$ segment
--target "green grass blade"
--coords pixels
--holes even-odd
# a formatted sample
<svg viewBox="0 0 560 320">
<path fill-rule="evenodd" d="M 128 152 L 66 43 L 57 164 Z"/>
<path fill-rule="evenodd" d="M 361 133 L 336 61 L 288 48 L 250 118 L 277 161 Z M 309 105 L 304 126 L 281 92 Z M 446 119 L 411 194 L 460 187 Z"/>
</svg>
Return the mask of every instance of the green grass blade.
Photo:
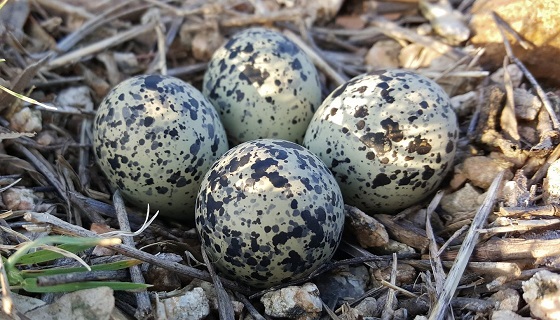
<svg viewBox="0 0 560 320">
<path fill-rule="evenodd" d="M 57 110 L 57 108 L 52 106 L 50 106 L 23 95 L 15 92 L 5 87 L 0 85 L 0 90 L 2 90 L 11 95 L 18 98 L 31 104 L 38 105 L 48 110 Z"/>
<path fill-rule="evenodd" d="M 20 272 L 23 278 L 35 278 L 41 276 L 46 276 L 63 274 L 67 274 L 77 272 L 82 272 L 89 271 L 84 267 L 69 267 L 67 268 L 53 268 L 41 270 L 23 270 Z M 130 259 L 125 260 L 114 262 L 90 266 L 92 271 L 113 271 L 128 268 L 135 265 L 141 264 L 142 260 Z"/>
<path fill-rule="evenodd" d="M 63 255 L 59 253 L 44 249 L 44 250 L 37 251 L 32 253 L 28 253 L 24 255 L 17 261 L 17 265 L 28 264 L 34 264 L 41 263 L 54 260 L 63 257 Z M 74 253 L 80 252 L 85 250 L 91 247 L 91 245 L 62 244 L 56 247 Z"/>
<path fill-rule="evenodd" d="M 23 256 L 27 255 L 29 250 L 44 245 L 60 244 L 69 245 L 73 245 L 86 246 L 90 247 L 98 245 L 112 245 L 120 243 L 120 239 L 110 238 L 86 238 L 80 237 L 58 236 L 46 236 L 27 243 L 20 248 L 9 257 L 6 262 L 6 269 L 14 268 Z"/>
<path fill-rule="evenodd" d="M 113 289 L 114 290 L 142 290 L 149 287 L 151 285 L 126 282 L 97 281 L 89 281 L 72 283 L 49 286 L 37 286 L 37 278 L 28 278 L 22 283 L 21 288 L 28 292 L 40 293 L 55 292 L 68 292 L 80 290 L 100 287 L 105 286 Z"/>
</svg>

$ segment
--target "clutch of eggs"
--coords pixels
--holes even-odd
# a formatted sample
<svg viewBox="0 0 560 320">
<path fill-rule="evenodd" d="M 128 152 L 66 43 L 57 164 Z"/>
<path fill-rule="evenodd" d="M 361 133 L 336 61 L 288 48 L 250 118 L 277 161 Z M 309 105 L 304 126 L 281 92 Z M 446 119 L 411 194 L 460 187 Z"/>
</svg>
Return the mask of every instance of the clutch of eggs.
<svg viewBox="0 0 560 320">
<path fill-rule="evenodd" d="M 321 87 L 316 69 L 305 53 L 295 44 L 279 32 L 262 28 L 250 28 L 236 34 L 213 54 L 204 77 L 203 86 L 203 93 L 218 111 L 230 140 L 234 144 L 261 138 L 277 138 L 301 143 L 308 124 L 321 102 Z"/>
<path fill-rule="evenodd" d="M 227 277 L 252 286 L 263 288 L 305 277 L 331 259 L 341 239 L 344 220 L 344 207 L 342 195 L 334 177 L 322 161 L 303 147 L 289 141 L 274 139 L 261 139 L 243 143 L 226 152 L 210 169 L 203 180 L 197 201 L 195 217 L 196 226 L 203 244 L 203 249 L 218 270 Z"/>
<path fill-rule="evenodd" d="M 214 108 L 198 90 L 179 79 L 167 76 L 155 75 L 142 75 L 125 80 L 111 90 L 101 103 L 97 111 L 94 122 L 93 139 L 95 157 L 99 166 L 113 187 L 120 190 L 124 198 L 133 204 L 144 208 L 149 204 L 152 209 L 159 210 L 162 215 L 183 220 L 193 220 L 195 200 L 202 178 L 213 162 L 229 149 L 225 131 Z"/>
<path fill-rule="evenodd" d="M 437 83 L 416 73 L 400 70 L 383 70 L 356 77 L 336 89 L 327 97 L 313 117 L 305 135 L 303 145 L 322 159 L 332 171 L 342 190 L 346 203 L 356 206 L 368 213 L 395 213 L 420 201 L 436 189 L 452 165 L 458 137 L 458 126 L 456 116 L 450 105 L 449 97 Z"/>
</svg>

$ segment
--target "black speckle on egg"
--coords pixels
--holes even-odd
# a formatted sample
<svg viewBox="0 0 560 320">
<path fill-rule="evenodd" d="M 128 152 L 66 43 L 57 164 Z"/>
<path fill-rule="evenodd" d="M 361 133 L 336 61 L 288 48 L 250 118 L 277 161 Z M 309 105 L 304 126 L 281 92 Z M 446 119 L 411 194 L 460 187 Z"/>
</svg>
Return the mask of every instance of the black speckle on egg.
<svg viewBox="0 0 560 320">
<path fill-rule="evenodd" d="M 275 31 L 262 28 L 248 28 L 236 34 L 215 52 L 208 65 L 203 82 L 203 93 L 217 109 L 229 137 L 235 143 L 261 138 L 278 138 L 301 143 L 308 124 L 321 101 L 321 87 L 317 71 L 311 61 L 301 49 L 282 34 Z"/>
<path fill-rule="evenodd" d="M 434 81 L 412 72 L 400 70 L 377 70 L 370 73 L 355 77 L 337 88 L 323 101 L 310 123 L 302 144 L 326 162 L 341 186 L 346 203 L 356 206 L 368 213 L 395 213 L 425 198 L 438 186 L 449 169 L 455 153 L 458 134 L 458 124 L 447 95 Z"/>
<path fill-rule="evenodd" d="M 264 139 L 243 143 L 225 153 L 211 168 L 204 178 L 197 198 L 196 215 L 196 226 L 203 242 L 203 247 L 217 269 L 226 276 L 243 283 L 262 288 L 304 277 L 331 258 L 341 238 L 344 219 L 342 195 L 336 181 L 324 163 L 306 149 L 294 143 L 282 140 Z"/>
<path fill-rule="evenodd" d="M 189 221 L 194 218 L 194 204 L 199 185 L 200 176 L 205 173 L 213 162 L 228 149 L 225 131 L 214 108 L 198 90 L 183 81 L 172 77 L 157 75 L 142 75 L 125 80 L 110 91 L 98 108 L 94 122 L 94 151 L 97 162 L 113 187 L 119 189 L 124 197 L 134 205 L 144 209 L 149 204 L 152 209 L 159 210 L 162 215 Z M 196 162 L 190 165 L 185 161 L 189 159 Z"/>
</svg>

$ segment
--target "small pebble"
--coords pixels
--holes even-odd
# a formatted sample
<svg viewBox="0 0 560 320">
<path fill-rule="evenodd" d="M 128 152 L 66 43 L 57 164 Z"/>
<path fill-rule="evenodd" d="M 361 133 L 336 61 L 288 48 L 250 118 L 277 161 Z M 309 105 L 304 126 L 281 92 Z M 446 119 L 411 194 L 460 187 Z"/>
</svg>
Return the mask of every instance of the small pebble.
<svg viewBox="0 0 560 320">
<path fill-rule="evenodd" d="M 494 310 L 502 310 L 517 311 L 519 308 L 519 304 L 521 300 L 520 294 L 515 290 L 511 288 L 506 288 L 508 289 L 501 290 L 495 293 L 491 296 L 489 298 L 490 301 L 494 302 Z"/>
<path fill-rule="evenodd" d="M 94 104 L 91 97 L 90 90 L 89 86 L 79 86 L 77 87 L 70 87 L 62 90 L 58 94 L 55 100 L 55 105 L 62 107 L 75 107 L 86 110 L 94 110 Z"/>
<path fill-rule="evenodd" d="M 42 117 L 41 112 L 37 110 L 33 110 L 28 107 L 24 107 L 13 115 L 10 120 L 10 128 L 17 132 L 38 132 L 42 131 Z"/>
<path fill-rule="evenodd" d="M 530 307 L 531 315 L 542 320 L 555 320 L 560 319 L 560 275 L 546 270 L 543 270 L 538 272 L 530 279 L 522 283 L 523 297 Z"/>
<path fill-rule="evenodd" d="M 99 288 L 88 289 L 71 292 L 64 295 L 51 304 L 45 305 L 29 311 L 25 315 L 28 319 L 41 320 L 74 319 L 91 319 L 108 320 L 115 306 L 115 299 L 113 295 L 113 290 L 107 287 L 97 287 Z"/>
<path fill-rule="evenodd" d="M 478 103 L 478 99 L 479 99 L 477 91 L 469 91 L 469 92 L 451 97 L 450 99 L 452 107 L 459 117 L 464 117 L 473 113 Z"/>
<path fill-rule="evenodd" d="M 516 116 L 521 119 L 530 121 L 535 120 L 542 106 L 542 103 L 539 98 L 524 89 L 519 88 L 515 88 L 514 90 L 515 112 Z"/>
<path fill-rule="evenodd" d="M 493 311 L 490 319 L 493 320 L 531 320 L 534 318 L 528 317 L 523 317 L 516 313 L 510 310 L 495 310 L 497 311 Z"/>
<path fill-rule="evenodd" d="M 397 263 L 397 275 L 395 285 L 400 286 L 406 284 L 414 283 L 417 276 L 416 270 L 411 266 L 407 264 L 401 263 Z M 388 282 L 390 281 L 391 274 L 392 270 L 392 266 L 387 266 L 389 267 L 372 270 L 372 278 L 379 280 L 384 280 Z"/>
<path fill-rule="evenodd" d="M 361 301 L 355 308 L 363 317 L 374 317 L 376 311 L 378 307 L 376 298 L 371 297 L 367 297 Z"/>
<path fill-rule="evenodd" d="M 291 286 L 267 293 L 260 298 L 265 308 L 265 314 L 271 317 L 280 317 L 301 320 L 306 320 L 319 319 L 322 311 L 322 303 L 319 297 L 319 290 L 315 284 L 311 283 L 307 283 L 301 286 Z"/>
<path fill-rule="evenodd" d="M 556 204 L 560 203 L 560 160 L 557 160 L 552 163 L 548 169 L 546 178 L 543 186 L 544 190 L 544 200 L 546 204 Z"/>
<path fill-rule="evenodd" d="M 198 279 L 195 279 L 188 285 L 191 286 L 199 287 L 203 289 L 209 301 L 210 305 L 210 309 L 217 312 L 219 307 L 217 294 L 213 284 L 209 282 Z M 243 311 L 244 307 L 243 303 L 236 301 L 231 295 L 229 296 L 233 306 L 235 314 L 238 315 Z"/>
<path fill-rule="evenodd" d="M 484 195 L 470 184 L 471 183 L 466 183 L 464 187 L 452 193 L 444 195 L 440 203 L 443 210 L 450 214 L 454 215 L 460 212 L 467 212 L 472 213 L 476 212 L 484 200 Z"/>
<path fill-rule="evenodd" d="M 367 268 L 363 266 L 356 266 L 354 267 L 344 266 L 330 272 L 326 277 L 318 277 L 316 281 L 316 285 L 320 292 L 322 300 L 329 306 L 340 306 L 342 303 L 352 301 L 358 298 L 365 293 L 370 279 Z"/>
<path fill-rule="evenodd" d="M 395 240 L 389 239 L 388 243 L 384 246 L 382 247 L 378 247 L 373 250 L 373 253 L 380 255 L 385 255 L 395 253 L 401 254 L 412 253 L 416 253 L 415 249 L 401 242 Z"/>
<path fill-rule="evenodd" d="M 1 193 L 2 201 L 8 210 L 28 210 L 33 211 L 36 205 L 41 199 L 30 189 L 16 188 L 11 188 Z"/>
<path fill-rule="evenodd" d="M 171 291 L 179 289 L 181 286 L 181 280 L 177 273 L 169 272 L 169 270 L 160 267 L 152 264 L 150 264 L 144 274 L 147 282 L 154 285 L 149 290 L 156 291 Z M 183 259 L 179 255 L 172 253 L 161 253 L 157 255 L 159 259 L 166 261 L 175 262 L 177 263 L 182 262 Z"/>
<path fill-rule="evenodd" d="M 509 64 L 511 65 L 506 66 L 506 68 L 510 76 L 512 82 L 512 86 L 515 88 L 519 87 L 524 76 L 522 71 L 520 70 L 518 66 L 514 64 Z M 504 80 L 504 75 L 505 71 L 503 67 L 502 67 L 490 75 L 490 79 L 494 82 L 503 84 Z"/>
<path fill-rule="evenodd" d="M 374 70 L 379 69 L 394 69 L 399 67 L 398 55 L 402 47 L 399 43 L 393 40 L 381 40 L 376 42 L 369 50 L 365 57 L 366 64 Z"/>
<path fill-rule="evenodd" d="M 39 132 L 36 138 L 36 142 L 41 145 L 46 146 L 51 145 L 56 143 L 58 139 L 57 136 L 56 132 L 53 130 L 46 130 Z"/>
<path fill-rule="evenodd" d="M 205 319 L 210 313 L 210 308 L 209 301 L 203 289 L 198 287 L 181 295 L 161 300 L 162 307 L 164 308 L 165 318 L 158 317 L 158 320 L 168 319 L 183 320 L 198 320 Z"/>
<path fill-rule="evenodd" d="M 464 160 L 461 172 L 470 180 L 472 185 L 487 190 L 495 178 L 502 170 L 507 170 L 504 177 L 504 181 L 510 180 L 513 176 L 513 173 L 509 170 L 512 165 L 511 163 L 483 156 L 473 156 Z"/>
<path fill-rule="evenodd" d="M 423 315 L 428 313 L 430 308 L 430 303 L 424 299 L 412 298 L 400 298 L 398 304 L 399 308 L 403 308 L 407 310 L 410 316 L 416 316 Z"/>
<path fill-rule="evenodd" d="M 385 246 L 389 241 L 389 236 L 383 224 L 382 224 L 372 217 L 366 214 L 361 210 L 355 207 L 345 205 L 346 226 L 355 237 L 361 247 L 366 248 Z"/>
<path fill-rule="evenodd" d="M 195 34 L 192 40 L 192 53 L 194 58 L 200 61 L 209 61 L 213 54 L 225 41 L 219 31 L 215 30 L 205 29 Z"/>
</svg>

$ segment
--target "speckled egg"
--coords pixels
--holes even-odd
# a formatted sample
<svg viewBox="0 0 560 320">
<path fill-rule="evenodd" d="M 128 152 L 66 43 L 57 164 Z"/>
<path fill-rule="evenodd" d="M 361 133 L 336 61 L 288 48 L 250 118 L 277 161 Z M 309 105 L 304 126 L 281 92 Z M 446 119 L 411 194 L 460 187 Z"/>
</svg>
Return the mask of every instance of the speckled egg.
<svg viewBox="0 0 560 320">
<path fill-rule="evenodd" d="M 203 93 L 217 109 L 231 142 L 235 144 L 259 138 L 277 138 L 301 143 L 308 124 L 321 102 L 321 88 L 317 71 L 307 55 L 293 42 L 278 32 L 262 28 L 250 28 L 236 34 L 213 54 L 204 77 Z"/>
<path fill-rule="evenodd" d="M 303 145 L 322 159 L 331 170 L 339 183 L 346 202 L 360 208 L 368 213 L 394 213 L 420 201 L 436 189 L 452 165 L 458 136 L 457 120 L 447 95 L 437 83 L 423 76 L 404 70 L 383 70 L 355 77 L 336 89 L 327 97 L 314 116 L 307 130 Z"/>
<path fill-rule="evenodd" d="M 322 161 L 306 149 L 292 142 L 275 139 L 262 139 L 243 143 L 230 150 L 214 164 L 203 180 L 196 207 L 196 226 L 202 240 L 204 249 L 217 268 L 227 277 L 246 284 L 261 288 L 298 279 L 306 276 L 331 259 L 340 241 L 344 222 L 343 198 L 335 179 Z"/>
<path fill-rule="evenodd" d="M 113 187 L 119 189 L 124 197 L 134 205 L 144 208 L 149 204 L 151 209 L 159 210 L 162 215 L 184 220 L 194 219 L 194 206 L 199 186 L 203 177 L 214 161 L 227 151 L 228 145 L 225 131 L 214 108 L 198 90 L 179 79 L 167 76 L 155 75 L 142 75 L 125 80 L 109 92 L 98 108 L 94 122 L 94 151 L 97 162 Z"/>
</svg>

